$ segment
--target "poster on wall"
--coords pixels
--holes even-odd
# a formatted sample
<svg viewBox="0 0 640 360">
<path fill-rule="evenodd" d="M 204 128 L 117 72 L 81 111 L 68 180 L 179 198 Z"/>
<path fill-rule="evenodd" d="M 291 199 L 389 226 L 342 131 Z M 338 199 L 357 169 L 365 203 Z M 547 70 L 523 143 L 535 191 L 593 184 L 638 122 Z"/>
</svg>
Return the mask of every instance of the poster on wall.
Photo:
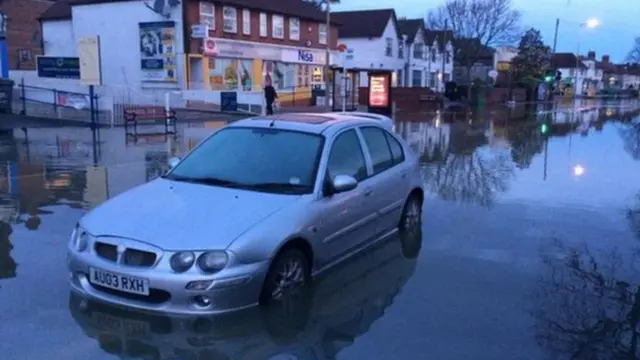
<svg viewBox="0 0 640 360">
<path fill-rule="evenodd" d="M 369 72 L 369 78 L 368 107 L 369 111 L 385 115 L 390 116 L 392 111 L 391 102 L 391 72 L 385 71 L 386 72 L 381 71 L 377 72 Z"/>
<path fill-rule="evenodd" d="M 176 44 L 175 33 L 175 24 L 172 20 L 162 22 L 151 22 L 139 23 L 139 42 L 141 61 L 141 69 L 144 81 L 176 82 L 176 59 L 175 48 Z"/>
</svg>

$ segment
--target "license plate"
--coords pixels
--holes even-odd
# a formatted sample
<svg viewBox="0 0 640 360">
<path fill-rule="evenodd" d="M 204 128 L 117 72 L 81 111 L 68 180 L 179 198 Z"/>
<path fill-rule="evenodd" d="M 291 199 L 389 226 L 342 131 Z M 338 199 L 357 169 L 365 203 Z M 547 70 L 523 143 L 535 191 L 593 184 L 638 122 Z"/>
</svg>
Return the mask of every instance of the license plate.
<svg viewBox="0 0 640 360">
<path fill-rule="evenodd" d="M 130 276 L 92 268 L 90 268 L 90 282 L 94 284 L 112 289 L 134 294 L 148 296 L 149 294 L 149 286 L 148 281 L 149 280 Z"/>
<path fill-rule="evenodd" d="M 106 331 L 122 334 L 127 337 L 142 338 L 148 338 L 150 333 L 149 323 L 132 320 L 127 320 L 116 317 L 99 312 L 92 313 L 92 318 L 99 329 Z"/>
</svg>

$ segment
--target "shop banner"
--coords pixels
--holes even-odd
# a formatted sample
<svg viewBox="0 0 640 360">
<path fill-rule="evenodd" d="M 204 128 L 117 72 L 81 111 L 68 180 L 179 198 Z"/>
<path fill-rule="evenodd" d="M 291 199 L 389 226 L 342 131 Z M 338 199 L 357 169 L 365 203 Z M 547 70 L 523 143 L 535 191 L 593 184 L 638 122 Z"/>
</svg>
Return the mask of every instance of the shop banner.
<svg viewBox="0 0 640 360">
<path fill-rule="evenodd" d="M 143 81 L 152 81 L 177 82 L 176 73 L 176 58 L 175 49 L 176 45 L 175 32 L 175 24 L 172 20 L 162 22 L 151 22 L 139 23 L 139 31 L 140 41 L 139 41 L 141 60 L 141 70 L 143 74 Z"/>
</svg>

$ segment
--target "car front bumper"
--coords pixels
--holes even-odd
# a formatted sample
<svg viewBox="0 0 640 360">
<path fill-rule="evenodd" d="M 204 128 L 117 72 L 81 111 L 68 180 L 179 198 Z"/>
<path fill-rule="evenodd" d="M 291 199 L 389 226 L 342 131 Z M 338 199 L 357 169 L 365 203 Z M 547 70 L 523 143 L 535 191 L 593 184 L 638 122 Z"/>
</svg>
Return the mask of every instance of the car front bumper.
<svg viewBox="0 0 640 360">
<path fill-rule="evenodd" d="M 67 263 L 69 271 L 69 282 L 72 291 L 89 298 L 117 305 L 151 311 L 176 314 L 216 314 L 244 309 L 257 305 L 261 288 L 269 266 L 269 261 L 232 266 L 212 275 L 207 275 L 187 273 L 180 274 L 160 271 L 153 268 L 138 268 L 121 265 L 101 259 L 91 252 L 77 252 L 69 248 L 67 258 Z M 150 294 L 146 296 L 129 294 L 118 290 L 113 290 L 92 284 L 89 280 L 90 268 L 147 279 L 149 284 Z M 211 285 L 205 290 L 187 290 L 186 287 L 191 281 L 212 281 Z M 209 306 L 202 306 L 202 303 L 197 301 L 198 297 L 207 297 L 210 301 Z"/>
</svg>

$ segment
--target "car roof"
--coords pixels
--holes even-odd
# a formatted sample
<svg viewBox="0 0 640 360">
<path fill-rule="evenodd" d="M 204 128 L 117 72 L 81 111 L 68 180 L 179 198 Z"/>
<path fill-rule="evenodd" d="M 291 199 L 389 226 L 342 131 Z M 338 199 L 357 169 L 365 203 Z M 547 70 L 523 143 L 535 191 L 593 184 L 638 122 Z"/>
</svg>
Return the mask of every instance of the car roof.
<svg viewBox="0 0 640 360">
<path fill-rule="evenodd" d="M 267 116 L 260 116 L 239 120 L 232 123 L 228 126 L 237 127 L 270 127 L 273 122 L 273 127 L 290 130 L 300 131 L 320 134 L 331 128 L 339 129 L 345 126 L 354 125 L 382 125 L 387 128 L 390 125 L 381 122 L 382 119 L 377 120 L 373 117 L 367 117 L 360 115 L 354 115 L 350 113 L 286 113 Z M 358 113 L 362 115 L 368 113 Z"/>
</svg>

